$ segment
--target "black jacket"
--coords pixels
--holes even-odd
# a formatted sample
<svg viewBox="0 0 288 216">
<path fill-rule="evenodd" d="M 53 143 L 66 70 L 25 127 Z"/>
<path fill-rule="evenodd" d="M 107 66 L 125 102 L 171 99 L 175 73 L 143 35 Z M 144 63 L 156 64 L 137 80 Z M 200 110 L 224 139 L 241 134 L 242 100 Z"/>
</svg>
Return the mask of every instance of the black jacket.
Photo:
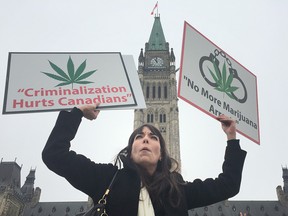
<svg viewBox="0 0 288 216">
<path fill-rule="evenodd" d="M 58 117 L 56 124 L 51 133 L 42 154 L 43 160 L 47 167 L 59 175 L 65 177 L 74 187 L 89 195 L 95 203 L 100 199 L 108 186 L 114 174 L 118 168 L 112 164 L 103 164 L 95 163 L 84 156 L 69 150 L 70 146 L 70 142 L 75 136 L 84 113 L 75 107 L 71 112 L 61 111 Z M 229 198 L 235 195 L 239 192 L 241 180 L 242 170 L 246 154 L 247 153 L 240 148 L 238 140 L 229 140 L 226 148 L 225 159 L 222 167 L 223 171 L 216 179 L 209 179 L 203 180 L 197 179 L 192 182 L 187 182 L 181 186 L 183 197 L 179 208 L 173 208 L 169 203 L 164 201 L 163 205 L 157 206 L 153 204 L 155 212 L 155 216 L 188 216 L 188 209 L 209 205 Z M 106 209 L 109 216 L 137 216 L 140 187 L 140 178 L 135 170 L 124 166 L 118 173 L 112 189 L 107 199 Z M 180 174 L 178 178 L 183 178 Z"/>
</svg>

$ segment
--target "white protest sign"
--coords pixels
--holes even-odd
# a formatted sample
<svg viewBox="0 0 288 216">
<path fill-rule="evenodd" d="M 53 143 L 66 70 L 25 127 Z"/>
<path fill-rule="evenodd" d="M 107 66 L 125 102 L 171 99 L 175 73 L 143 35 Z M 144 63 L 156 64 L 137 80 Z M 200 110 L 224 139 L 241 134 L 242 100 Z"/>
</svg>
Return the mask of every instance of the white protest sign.
<svg viewBox="0 0 288 216">
<path fill-rule="evenodd" d="M 181 62 L 179 78 L 178 97 L 199 109 L 214 118 L 220 114 L 224 114 L 236 120 L 237 124 L 237 131 L 256 143 L 260 144 L 259 120 L 257 88 L 257 77 L 235 60 L 185 21 L 184 27 Z"/>
<path fill-rule="evenodd" d="M 99 108 L 104 109 L 127 109 L 146 108 L 142 90 L 134 62 L 132 56 L 123 56 L 118 52 L 72 53 L 29 53 L 11 52 L 9 56 L 3 111 L 3 114 L 34 112 L 53 111 L 67 109 L 85 104 L 94 104 L 98 102 L 102 103 Z"/>
</svg>

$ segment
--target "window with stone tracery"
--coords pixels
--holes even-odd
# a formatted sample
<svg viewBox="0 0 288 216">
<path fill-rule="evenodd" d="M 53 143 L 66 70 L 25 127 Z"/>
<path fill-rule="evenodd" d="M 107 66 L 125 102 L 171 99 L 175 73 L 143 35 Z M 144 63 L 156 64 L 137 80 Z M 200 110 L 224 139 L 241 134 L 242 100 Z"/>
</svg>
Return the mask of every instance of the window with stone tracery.
<svg viewBox="0 0 288 216">
<path fill-rule="evenodd" d="M 147 86 L 146 89 L 146 96 L 147 100 L 149 97 L 149 93 L 150 89 L 148 84 Z"/>
<path fill-rule="evenodd" d="M 149 111 L 147 114 L 147 123 L 153 123 L 154 121 L 154 116 L 152 111 Z"/>
<path fill-rule="evenodd" d="M 164 88 L 164 99 L 167 99 L 168 98 L 167 85 L 165 85 Z"/>
<path fill-rule="evenodd" d="M 159 122 L 162 123 L 166 123 L 166 114 L 164 109 L 161 109 L 159 113 Z"/>
</svg>

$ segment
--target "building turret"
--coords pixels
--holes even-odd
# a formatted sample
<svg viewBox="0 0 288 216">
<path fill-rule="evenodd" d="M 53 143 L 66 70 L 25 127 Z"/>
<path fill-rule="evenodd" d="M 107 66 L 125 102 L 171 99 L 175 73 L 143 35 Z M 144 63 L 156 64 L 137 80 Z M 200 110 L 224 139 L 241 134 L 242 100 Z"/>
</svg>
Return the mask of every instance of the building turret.
<svg viewBox="0 0 288 216">
<path fill-rule="evenodd" d="M 25 202 L 31 202 L 32 199 L 34 195 L 34 188 L 35 174 L 36 170 L 31 169 L 27 177 L 26 176 L 26 180 L 24 184 L 21 188 L 21 191 L 24 197 Z"/>
<path fill-rule="evenodd" d="M 16 162 L 16 158 L 14 162 L 3 162 L 1 159 L 0 168 L 0 185 L 5 186 L 9 186 L 19 190 L 21 182 L 20 176 L 21 168 Z"/>
<path fill-rule="evenodd" d="M 284 184 L 283 189 L 284 193 L 288 195 L 288 171 L 287 166 L 286 168 L 282 168 L 282 172 L 283 172 L 282 176 Z"/>
<path fill-rule="evenodd" d="M 282 172 L 283 174 L 282 175 L 284 184 L 283 186 L 283 190 L 281 186 L 277 186 L 276 190 L 278 199 L 280 203 L 284 206 L 288 208 L 288 171 L 287 167 L 282 167 Z"/>
<path fill-rule="evenodd" d="M 0 166 L 0 215 L 11 216 L 16 216 L 20 215 L 23 211 L 25 205 L 22 193 L 21 192 L 20 187 L 21 167 L 16 163 L 16 159 L 14 162 L 3 162 L 1 159 Z"/>
</svg>

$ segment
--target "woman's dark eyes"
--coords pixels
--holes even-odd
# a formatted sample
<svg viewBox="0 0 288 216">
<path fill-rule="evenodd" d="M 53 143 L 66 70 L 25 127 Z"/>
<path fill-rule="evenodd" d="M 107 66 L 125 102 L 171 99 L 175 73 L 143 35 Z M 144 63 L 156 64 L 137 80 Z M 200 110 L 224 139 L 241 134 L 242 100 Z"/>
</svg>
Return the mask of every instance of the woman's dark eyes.
<svg viewBox="0 0 288 216">
<path fill-rule="evenodd" d="M 152 139 L 158 141 L 159 139 L 159 137 L 155 135 L 151 134 L 150 136 L 149 134 L 150 139 Z M 140 139 L 144 137 L 145 136 L 141 134 L 137 134 L 134 139 L 137 140 L 135 139 Z"/>
<path fill-rule="evenodd" d="M 157 140 L 158 141 L 159 140 L 158 136 L 155 135 L 151 135 L 151 139 Z"/>
<path fill-rule="evenodd" d="M 143 137 L 143 135 L 141 134 L 137 134 L 135 137 L 135 139 L 138 139 Z"/>
</svg>

